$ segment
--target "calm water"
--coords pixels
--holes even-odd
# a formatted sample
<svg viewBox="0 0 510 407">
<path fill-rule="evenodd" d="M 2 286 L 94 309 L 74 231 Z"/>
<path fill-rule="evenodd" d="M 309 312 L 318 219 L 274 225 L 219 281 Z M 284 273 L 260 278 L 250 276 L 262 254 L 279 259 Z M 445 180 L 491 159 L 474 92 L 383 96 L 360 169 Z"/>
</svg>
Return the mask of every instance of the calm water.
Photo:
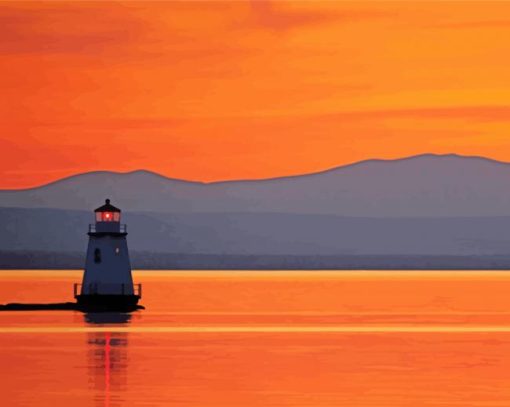
<svg viewBox="0 0 510 407">
<path fill-rule="evenodd" d="M 16 406 L 322 406 L 510 406 L 510 273 L 498 272 L 140 272 L 135 273 L 135 279 L 144 285 L 143 303 L 148 309 L 130 315 L 86 315 L 76 312 L 0 312 L 1 405 Z M 0 302 L 58 302 L 71 300 L 72 283 L 80 280 L 80 271 L 0 271 Z"/>
</svg>

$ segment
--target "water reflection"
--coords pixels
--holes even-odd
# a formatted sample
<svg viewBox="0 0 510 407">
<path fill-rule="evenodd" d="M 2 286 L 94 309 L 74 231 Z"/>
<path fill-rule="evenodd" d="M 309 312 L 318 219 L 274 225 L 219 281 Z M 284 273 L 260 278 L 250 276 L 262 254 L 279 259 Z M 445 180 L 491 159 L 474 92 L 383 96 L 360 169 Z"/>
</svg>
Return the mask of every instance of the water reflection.
<svg viewBox="0 0 510 407">
<path fill-rule="evenodd" d="M 130 322 L 132 317 L 130 313 L 114 313 L 101 312 L 97 313 L 84 313 L 84 319 L 87 324 L 126 324 Z"/>
<path fill-rule="evenodd" d="M 90 332 L 87 338 L 87 363 L 89 374 L 89 382 L 95 393 L 95 397 L 96 405 L 107 407 L 119 406 L 123 405 L 124 400 L 122 396 L 127 385 L 128 355 L 128 333 L 124 332 Z M 101 325 L 105 326 L 131 323 L 131 314 L 111 313 L 85 313 L 84 318 L 85 324 Z"/>
</svg>

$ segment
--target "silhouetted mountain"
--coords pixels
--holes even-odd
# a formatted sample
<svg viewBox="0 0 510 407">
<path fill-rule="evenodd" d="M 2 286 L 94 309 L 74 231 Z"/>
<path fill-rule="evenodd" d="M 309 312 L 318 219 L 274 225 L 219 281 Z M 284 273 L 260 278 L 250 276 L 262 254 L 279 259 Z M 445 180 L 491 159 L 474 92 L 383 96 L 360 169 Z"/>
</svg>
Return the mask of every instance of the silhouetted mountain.
<svg viewBox="0 0 510 407">
<path fill-rule="evenodd" d="M 218 268 L 357 268 L 361 267 L 380 268 L 438 268 L 509 267 L 510 261 L 510 164 L 474 157 L 425 155 L 392 161 L 371 160 L 315 174 L 258 181 L 238 181 L 207 184 L 169 179 L 146 171 L 127 173 L 97 172 L 75 176 L 38 188 L 14 191 L 0 191 L 0 267 L 74 267 L 81 264 L 87 241 L 87 225 L 93 221 L 92 211 L 108 197 L 124 211 L 123 222 L 128 223 L 129 239 L 135 267 Z"/>
<path fill-rule="evenodd" d="M 124 174 L 109 172 L 95 172 L 75 176 L 33 189 L 0 191 L 0 207 L 77 209 L 89 211 L 103 202 L 106 196 L 126 212 L 135 211 L 169 213 L 271 213 L 294 214 L 325 214 L 341 216 L 376 217 L 406 217 L 505 216 L 510 214 L 510 164 L 477 157 L 465 157 L 454 155 L 432 155 L 428 154 L 399 160 L 370 160 L 314 174 L 265 180 L 220 182 L 208 184 L 171 179 L 146 171 L 137 171 Z"/>
</svg>

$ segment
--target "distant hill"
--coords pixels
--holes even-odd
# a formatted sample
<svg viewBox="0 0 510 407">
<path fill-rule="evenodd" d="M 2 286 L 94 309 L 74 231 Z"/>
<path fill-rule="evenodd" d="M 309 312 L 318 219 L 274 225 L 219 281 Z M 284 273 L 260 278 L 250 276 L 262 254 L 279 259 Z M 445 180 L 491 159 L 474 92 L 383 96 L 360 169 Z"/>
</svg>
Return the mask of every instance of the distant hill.
<svg viewBox="0 0 510 407">
<path fill-rule="evenodd" d="M 510 164 L 480 158 L 451 155 L 423 155 L 394 161 L 371 160 L 315 174 L 266 180 L 222 182 L 207 184 L 169 179 L 147 171 L 127 173 L 97 172 L 75 176 L 33 189 L 0 192 L 0 267 L 74 267 L 81 263 L 87 242 L 87 226 L 93 219 L 92 210 L 102 204 L 107 196 L 124 211 L 123 222 L 128 223 L 129 243 L 136 267 L 191 268 L 448 268 L 510 268 Z"/>
<path fill-rule="evenodd" d="M 236 255 L 364 256 L 375 255 L 433 255 L 437 256 L 510 255 L 510 217 L 400 218 L 373 218 L 267 213 L 206 213 L 198 214 L 182 213 L 174 214 L 129 212 L 123 217 L 128 226 L 130 248 L 137 251 L 161 253 L 187 254 Z M 88 224 L 94 220 L 91 212 L 47 209 L 0 208 L 0 222 L 2 229 L 0 236 L 0 250 L 52 251 L 57 252 L 84 252 L 86 248 Z"/>
<path fill-rule="evenodd" d="M 146 171 L 137 171 L 129 173 L 97 172 L 78 175 L 36 188 L 21 190 L 0 190 L 0 207 L 35 208 L 52 208 L 90 211 L 102 203 L 107 196 L 126 212 L 193 213 L 265 213 L 327 215 L 355 217 L 454 217 L 505 216 L 510 215 L 510 164 L 477 157 L 466 157 L 455 155 L 433 155 L 429 154 L 396 160 L 370 160 L 314 174 L 265 180 L 220 182 L 207 184 L 171 179 Z"/>
</svg>

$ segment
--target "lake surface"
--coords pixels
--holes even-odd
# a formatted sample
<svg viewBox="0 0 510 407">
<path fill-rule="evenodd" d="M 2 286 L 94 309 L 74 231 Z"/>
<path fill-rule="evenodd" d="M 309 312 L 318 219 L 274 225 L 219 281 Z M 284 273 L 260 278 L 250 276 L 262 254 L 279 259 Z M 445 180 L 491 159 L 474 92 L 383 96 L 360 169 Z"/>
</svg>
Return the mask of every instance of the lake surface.
<svg viewBox="0 0 510 407">
<path fill-rule="evenodd" d="M 510 406 L 510 273 L 487 271 L 386 272 L 376 271 L 281 272 L 137 271 L 134 280 L 143 284 L 145 310 L 130 315 L 85 314 L 70 311 L 0 312 L 0 381 L 4 406 L 274 406 Z M 80 281 L 81 271 L 0 271 L 0 302 L 60 302 L 72 300 L 72 283 Z"/>
</svg>

